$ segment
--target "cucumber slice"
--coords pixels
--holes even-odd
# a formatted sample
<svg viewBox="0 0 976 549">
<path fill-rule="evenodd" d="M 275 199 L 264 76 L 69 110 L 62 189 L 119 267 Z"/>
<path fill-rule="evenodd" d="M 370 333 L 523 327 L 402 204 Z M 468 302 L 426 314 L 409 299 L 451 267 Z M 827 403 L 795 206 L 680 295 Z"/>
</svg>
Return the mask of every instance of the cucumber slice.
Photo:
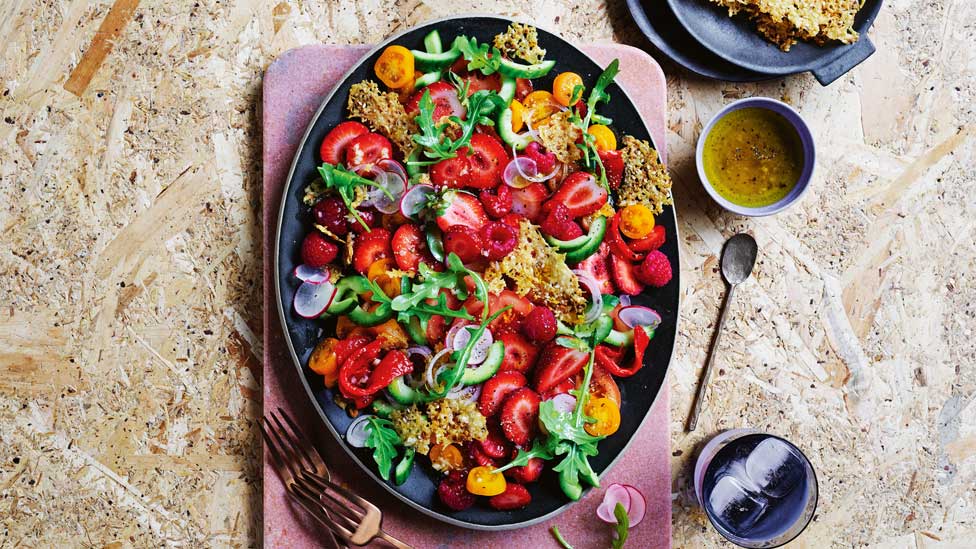
<svg viewBox="0 0 976 549">
<path fill-rule="evenodd" d="M 604 238 L 607 227 L 607 218 L 603 216 L 599 216 L 593 221 L 587 234 L 588 240 L 585 244 L 571 251 L 567 252 L 565 259 L 567 263 L 577 263 L 585 259 L 597 251 Z"/>
<path fill-rule="evenodd" d="M 604 343 L 617 347 L 628 346 L 632 344 L 633 340 L 633 336 L 632 331 L 622 332 L 612 329 L 604 341 Z"/>
<path fill-rule="evenodd" d="M 510 106 L 500 111 L 497 123 L 497 130 L 499 135 L 506 144 L 513 147 L 517 150 L 523 150 L 534 139 L 528 133 L 518 134 L 512 130 L 512 120 L 513 114 Z"/>
<path fill-rule="evenodd" d="M 576 249 L 586 244 L 589 240 L 589 234 L 585 234 L 570 240 L 560 240 L 548 235 L 544 236 L 545 240 L 551 245 L 555 247 L 560 252 L 565 253 Z"/>
<path fill-rule="evenodd" d="M 515 96 L 517 86 L 515 77 L 502 76 L 500 89 L 498 93 L 500 97 L 502 97 L 507 105 L 511 103 Z"/>
<path fill-rule="evenodd" d="M 535 79 L 546 75 L 555 66 L 555 61 L 549 60 L 533 65 L 527 65 L 519 63 L 503 58 L 499 67 L 499 72 L 504 76 L 515 78 Z"/>
<path fill-rule="evenodd" d="M 414 56 L 415 65 L 416 69 L 424 73 L 441 70 L 447 67 L 456 61 L 461 55 L 460 50 L 456 47 L 452 47 L 451 49 L 440 53 L 429 53 L 417 50 L 410 50 Z"/>
<path fill-rule="evenodd" d="M 403 457 L 397 465 L 394 472 L 394 483 L 398 486 L 403 484 L 407 479 L 411 473 L 415 455 L 415 450 L 412 448 L 406 448 L 405 452 Z"/>
<path fill-rule="evenodd" d="M 392 405 L 384 400 L 374 400 L 371 406 L 374 413 L 378 416 L 384 418 L 389 418 L 392 413 L 395 409 Z"/>
<path fill-rule="evenodd" d="M 428 344 L 425 332 L 422 327 L 418 318 L 412 316 L 406 324 L 406 330 L 411 339 L 418 345 L 426 345 Z"/>
<path fill-rule="evenodd" d="M 603 315 L 597 319 L 594 331 L 594 339 L 597 345 L 607 339 L 613 329 L 613 320 L 608 316 Z"/>
<path fill-rule="evenodd" d="M 418 391 L 410 387 L 405 381 L 403 376 L 399 376 L 392 381 L 387 387 L 390 396 L 397 402 L 404 405 L 410 405 L 420 401 L 423 395 Z"/>
<path fill-rule="evenodd" d="M 498 372 L 503 361 L 505 353 L 504 343 L 500 340 L 494 342 L 489 348 L 487 358 L 475 369 L 467 368 L 464 373 L 461 382 L 465 386 L 478 384 L 486 381 Z"/>
<path fill-rule="evenodd" d="M 439 32 L 435 29 L 430 32 L 424 39 L 424 45 L 427 53 L 434 54 L 443 53 L 443 46 Z"/>
<path fill-rule="evenodd" d="M 414 89 L 420 89 L 430 85 L 441 80 L 442 76 L 442 71 L 432 71 L 422 75 L 416 79 Z"/>
</svg>

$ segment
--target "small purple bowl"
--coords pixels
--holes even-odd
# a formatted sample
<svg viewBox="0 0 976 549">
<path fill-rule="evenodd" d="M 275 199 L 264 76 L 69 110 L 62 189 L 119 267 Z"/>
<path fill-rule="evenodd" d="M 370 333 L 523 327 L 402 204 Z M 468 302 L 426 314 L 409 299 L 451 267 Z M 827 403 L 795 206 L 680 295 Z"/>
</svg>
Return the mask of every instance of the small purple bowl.
<svg viewBox="0 0 976 549">
<path fill-rule="evenodd" d="M 738 100 L 726 106 L 712 118 L 702 131 L 697 142 L 696 155 L 696 164 L 699 177 L 705 189 L 714 201 L 727 210 L 740 215 L 754 217 L 768 216 L 782 211 L 801 198 L 811 181 L 816 161 L 816 151 L 813 137 L 808 126 L 800 114 L 787 104 L 771 98 L 757 97 Z M 800 177 L 796 184 L 784 198 L 770 205 L 759 207 L 749 207 L 733 203 L 720 195 L 712 186 L 705 174 L 702 159 L 705 141 L 715 124 L 730 112 L 749 107 L 761 108 L 775 112 L 784 117 L 797 131 L 803 148 L 804 162 Z"/>
</svg>

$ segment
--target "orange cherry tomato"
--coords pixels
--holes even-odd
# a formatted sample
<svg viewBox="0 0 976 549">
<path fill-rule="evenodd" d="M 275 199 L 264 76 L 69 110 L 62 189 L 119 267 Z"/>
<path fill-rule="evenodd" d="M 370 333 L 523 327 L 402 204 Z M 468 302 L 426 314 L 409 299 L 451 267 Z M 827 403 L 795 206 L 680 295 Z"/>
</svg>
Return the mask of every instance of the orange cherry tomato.
<svg viewBox="0 0 976 549">
<path fill-rule="evenodd" d="M 464 463 L 463 456 L 460 450 L 456 445 L 450 444 L 442 444 L 431 447 L 428 455 L 432 463 L 438 470 L 453 470 L 462 468 Z"/>
<path fill-rule="evenodd" d="M 467 491 L 475 495 L 494 496 L 503 493 L 506 488 L 506 481 L 503 474 L 493 472 L 493 468 L 484 466 L 479 466 L 472 469 L 467 476 L 466 485 Z"/>
<path fill-rule="evenodd" d="M 387 86 L 392 89 L 396 89 L 406 87 L 414 77 L 414 56 L 407 48 L 397 45 L 392 45 L 385 49 L 374 64 L 374 70 L 378 78 Z"/>
<path fill-rule="evenodd" d="M 592 398 L 586 404 L 584 408 L 584 413 L 597 421 L 590 423 L 586 423 L 584 428 L 588 434 L 595 436 L 608 436 L 614 433 L 619 429 L 621 420 L 619 407 L 614 401 L 608 398 Z"/>
<path fill-rule="evenodd" d="M 615 135 L 608 126 L 596 124 L 598 125 L 592 125 L 588 128 L 587 132 L 595 137 L 595 145 L 598 150 L 605 151 L 614 151 L 617 147 L 617 143 Z"/>
<path fill-rule="evenodd" d="M 334 338 L 326 338 L 318 343 L 310 357 L 308 363 L 309 368 L 314 372 L 324 377 L 324 383 L 328 388 L 334 388 L 338 380 L 338 373 L 339 367 L 335 350 L 338 340 Z"/>
<path fill-rule="evenodd" d="M 655 225 L 654 214 L 650 209 L 642 204 L 638 204 L 625 207 L 620 212 L 620 222 L 619 226 L 620 232 L 629 238 L 634 239 L 640 239 L 649 235 L 653 230 Z"/>
<path fill-rule="evenodd" d="M 590 385 L 590 392 L 592 396 L 606 398 L 612 400 L 619 408 L 621 404 L 621 396 L 619 388 L 616 382 L 608 372 L 597 364 L 595 363 Z"/>
<path fill-rule="evenodd" d="M 556 76 L 553 83 L 553 95 L 556 101 L 560 104 L 569 107 L 572 103 L 574 93 L 574 89 L 578 86 L 583 86 L 582 78 L 578 74 L 571 72 L 564 72 Z M 579 100 L 581 94 L 575 98 Z"/>
<path fill-rule="evenodd" d="M 512 112 L 512 132 L 519 132 L 524 124 L 524 117 L 525 108 L 523 104 L 516 99 L 513 99 L 510 105 Z"/>
<path fill-rule="evenodd" d="M 559 105 L 555 100 L 550 92 L 543 90 L 537 90 L 527 95 L 522 102 L 526 110 L 531 112 L 531 121 L 533 128 L 550 116 L 559 111 Z"/>
<path fill-rule="evenodd" d="M 392 298 L 400 295 L 401 285 L 400 276 L 390 276 L 389 272 L 397 268 L 394 258 L 382 258 L 373 262 L 369 267 L 367 271 L 367 279 L 376 282 L 387 296 Z"/>
</svg>

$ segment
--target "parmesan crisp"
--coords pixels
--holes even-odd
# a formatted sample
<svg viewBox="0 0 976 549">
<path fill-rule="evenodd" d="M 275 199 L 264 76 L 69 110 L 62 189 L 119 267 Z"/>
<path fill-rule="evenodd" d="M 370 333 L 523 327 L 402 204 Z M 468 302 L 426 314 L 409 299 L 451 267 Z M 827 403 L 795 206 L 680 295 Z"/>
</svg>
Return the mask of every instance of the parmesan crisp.
<svg viewBox="0 0 976 549">
<path fill-rule="evenodd" d="M 573 114 L 571 110 L 567 110 L 551 115 L 537 127 L 539 140 L 546 149 L 554 154 L 560 162 L 568 164 L 576 162 L 581 156 L 581 151 L 576 145 L 576 141 L 582 134 L 582 130 L 577 126 L 571 123 L 569 119 Z"/>
<path fill-rule="evenodd" d="M 831 42 L 849 44 L 858 40 L 858 34 L 853 28 L 855 18 L 863 0 L 709 0 L 717 5 L 727 8 L 731 17 L 743 11 L 756 25 L 758 32 L 777 45 L 784 51 L 788 51 L 799 40 L 809 41 L 821 46 Z"/>
<path fill-rule="evenodd" d="M 621 140 L 624 146 L 621 150 L 624 163 L 624 172 L 621 184 L 618 190 L 618 202 L 621 207 L 639 204 L 643 204 L 656 214 L 660 214 L 663 210 L 663 206 L 672 203 L 671 190 L 672 182 L 666 167 L 660 162 L 658 152 L 646 141 L 640 140 L 628 135 Z"/>
<path fill-rule="evenodd" d="M 392 92 L 382 92 L 376 82 L 367 80 L 354 84 L 350 88 L 347 106 L 350 118 L 357 118 L 363 121 L 374 131 L 384 134 L 405 156 L 409 155 L 415 145 L 410 136 L 417 132 L 417 126 L 414 120 L 407 114 L 396 93 Z"/>
<path fill-rule="evenodd" d="M 539 46 L 537 29 L 532 26 L 519 23 L 512 23 L 504 33 L 495 36 L 493 45 L 510 58 L 518 57 L 531 64 L 536 64 L 542 62 L 547 51 Z"/>
</svg>

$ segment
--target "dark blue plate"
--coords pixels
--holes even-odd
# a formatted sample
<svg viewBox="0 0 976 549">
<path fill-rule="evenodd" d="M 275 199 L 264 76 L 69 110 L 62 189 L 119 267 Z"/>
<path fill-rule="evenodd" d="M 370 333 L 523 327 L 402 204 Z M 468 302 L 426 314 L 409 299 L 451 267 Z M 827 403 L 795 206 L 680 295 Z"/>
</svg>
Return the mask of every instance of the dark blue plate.
<svg viewBox="0 0 976 549">
<path fill-rule="evenodd" d="M 438 20 L 412 29 L 392 37 L 365 56 L 323 102 L 306 131 L 293 163 L 282 197 L 274 261 L 279 310 L 289 350 L 308 393 L 327 427 L 354 462 L 392 494 L 418 511 L 454 525 L 481 530 L 498 530 L 524 527 L 552 518 L 573 504 L 561 491 L 555 475 L 549 470 L 540 481 L 529 486 L 533 501 L 526 509 L 503 512 L 493 510 L 483 502 L 463 512 L 452 512 L 441 504 L 436 495 L 436 484 L 441 475 L 430 467 L 427 458 L 419 457 L 412 473 L 404 485 L 398 487 L 379 478 L 369 450 L 348 447 L 343 436 L 351 420 L 333 401 L 332 392 L 323 386 L 321 378 L 306 368 L 307 359 L 318 341 L 334 332 L 334 321 L 308 320 L 295 314 L 291 305 L 299 282 L 291 273 L 300 262 L 300 243 L 312 226 L 310 210 L 300 202 L 305 186 L 319 177 L 315 168 L 320 164 L 319 146 L 326 133 L 347 117 L 345 105 L 350 85 L 374 77 L 372 67 L 383 48 L 392 43 L 421 49 L 424 36 L 436 28 L 447 43 L 460 33 L 477 37 L 480 42 L 490 42 L 493 36 L 505 30 L 511 20 L 495 17 L 467 17 Z M 619 382 L 623 398 L 622 423 L 619 432 L 600 443 L 599 455 L 590 459 L 594 470 L 601 474 L 608 470 L 626 448 L 646 417 L 666 380 L 675 340 L 679 301 L 678 244 L 674 209 L 669 206 L 657 221 L 667 229 L 668 238 L 662 250 L 671 260 L 675 276 L 667 286 L 635 297 L 633 302 L 653 307 L 661 314 L 663 321 L 646 354 L 646 366 L 634 376 Z M 603 69 L 577 48 L 559 37 L 540 29 L 540 42 L 557 65 L 547 78 L 535 81 L 538 87 L 549 87 L 558 72 L 572 71 L 581 75 L 587 85 L 591 85 Z M 647 128 L 634 105 L 618 85 L 612 84 L 607 90 L 612 98 L 610 103 L 601 107 L 601 113 L 613 118 L 618 135 L 629 134 L 641 139 L 652 140 Z"/>
</svg>

